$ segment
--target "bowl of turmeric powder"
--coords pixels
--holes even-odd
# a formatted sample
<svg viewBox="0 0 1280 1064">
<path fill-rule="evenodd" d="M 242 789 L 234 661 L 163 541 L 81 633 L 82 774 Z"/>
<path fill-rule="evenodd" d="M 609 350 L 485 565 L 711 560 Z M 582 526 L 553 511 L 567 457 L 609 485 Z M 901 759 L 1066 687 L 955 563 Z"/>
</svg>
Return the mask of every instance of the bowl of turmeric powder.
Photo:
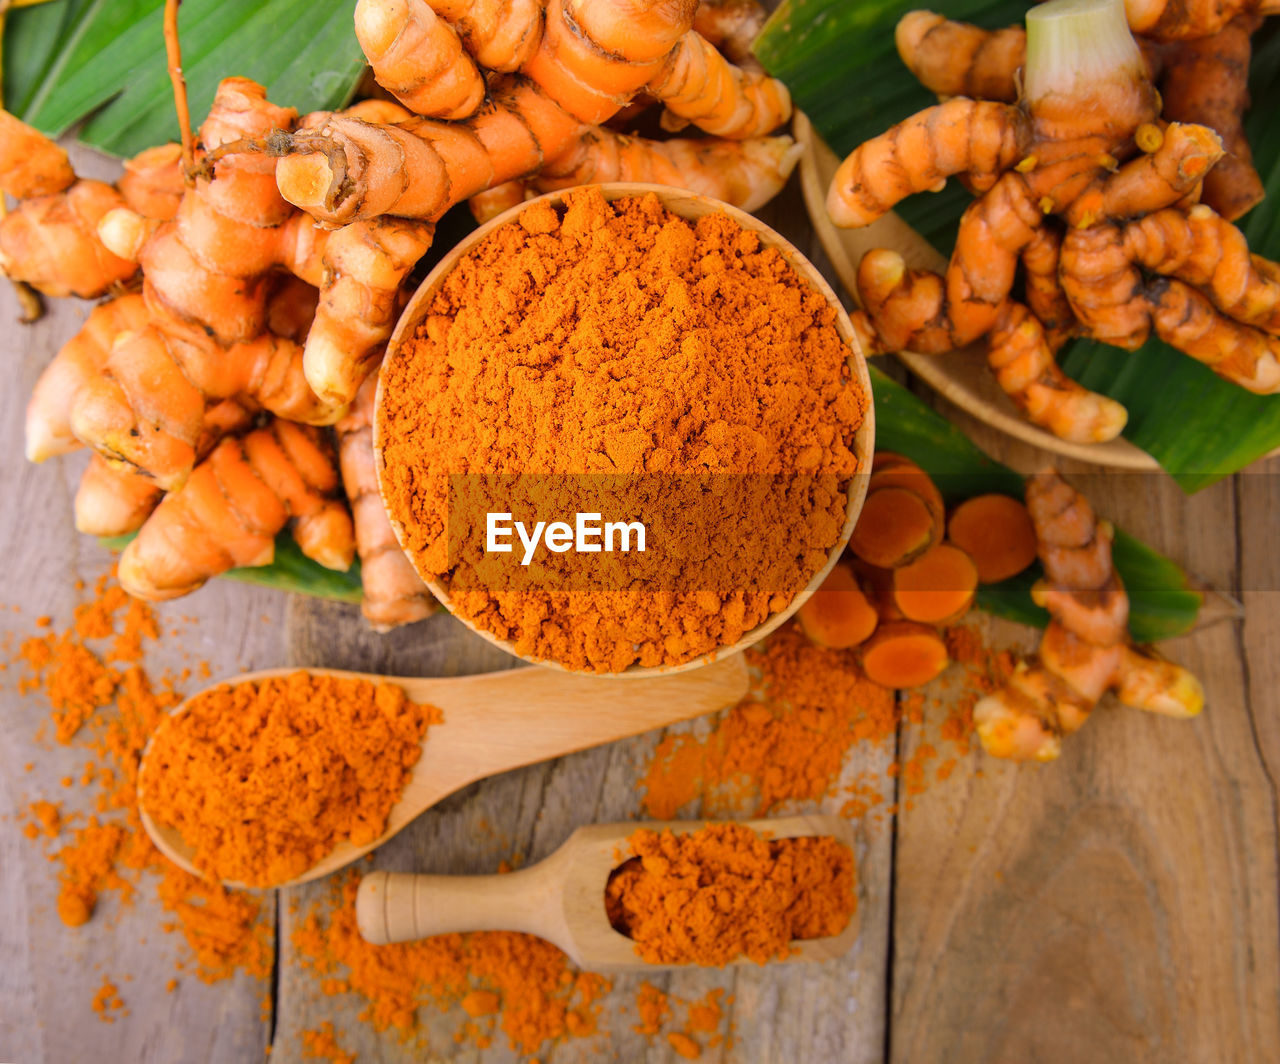
<svg viewBox="0 0 1280 1064">
<path fill-rule="evenodd" d="M 628 676 L 691 669 L 745 648 L 777 629 L 817 588 L 845 549 L 865 495 L 875 436 L 870 379 L 846 312 L 821 274 L 787 240 L 747 213 L 690 192 L 653 185 L 619 183 L 557 191 L 513 208 L 477 229 L 434 268 L 404 309 L 379 371 L 373 435 L 379 489 L 397 539 L 422 579 L 442 604 L 472 630 L 528 662 L 569 670 Z"/>
</svg>

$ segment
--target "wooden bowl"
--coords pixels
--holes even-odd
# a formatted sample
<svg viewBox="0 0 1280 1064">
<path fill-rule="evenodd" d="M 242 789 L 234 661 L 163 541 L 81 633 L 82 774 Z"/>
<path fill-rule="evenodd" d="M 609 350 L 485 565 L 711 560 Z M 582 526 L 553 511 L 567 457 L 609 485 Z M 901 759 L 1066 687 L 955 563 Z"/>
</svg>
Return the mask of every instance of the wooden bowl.
<svg viewBox="0 0 1280 1064">
<path fill-rule="evenodd" d="M 1107 467 L 1138 471 L 1158 471 L 1160 467 L 1153 457 L 1123 438 L 1096 444 L 1068 442 L 1026 420 L 998 385 L 987 364 L 985 347 L 976 343 L 958 351 L 932 356 L 903 350 L 897 356 L 918 376 L 944 397 L 989 426 L 1047 451 Z M 948 262 L 922 237 L 893 212 L 862 229 L 841 229 L 832 224 L 826 209 L 827 192 L 840 162 L 802 113 L 795 114 L 795 135 L 805 148 L 799 163 L 803 195 L 810 218 L 826 253 L 847 291 L 857 299 L 856 271 L 861 258 L 874 247 L 899 251 L 909 266 L 943 272 Z"/>
<path fill-rule="evenodd" d="M 817 269 L 788 241 L 752 215 L 717 200 L 669 187 L 643 183 L 615 182 L 599 186 L 607 200 L 654 193 L 669 211 L 691 221 L 721 211 L 747 230 L 755 232 L 764 245 L 778 248 L 790 265 L 836 310 L 836 328 L 850 350 L 848 360 L 854 380 L 868 399 L 864 421 L 855 434 L 854 449 L 859 458 L 859 474 L 869 472 L 874 443 L 874 412 L 870 400 L 872 392 L 866 363 L 841 301 Z M 843 553 L 866 495 L 867 476 L 857 475 L 849 482 L 845 523 L 824 565 L 784 610 L 767 618 L 735 643 L 680 664 L 651 667 L 632 666 L 619 673 L 601 673 L 597 675 L 646 676 L 687 671 L 741 651 L 764 638 L 791 617 L 821 584 Z M 403 311 L 388 345 L 388 356 L 415 332 L 444 281 L 459 260 L 497 228 L 512 221 L 533 202 L 563 203 L 564 193 L 557 191 L 512 208 L 481 226 L 449 252 L 423 281 Z M 373 446 L 379 485 L 385 505 L 384 466 L 378 416 L 382 401 L 389 356 L 379 377 L 375 409 Z M 509 643 L 459 617 L 466 626 L 486 640 L 529 663 L 571 672 L 559 663 L 519 654 Z M 431 592 L 447 610 L 451 607 L 448 590 L 437 581 L 420 573 Z M 388 508 L 391 524 L 402 549 L 405 545 L 404 529 Z"/>
</svg>

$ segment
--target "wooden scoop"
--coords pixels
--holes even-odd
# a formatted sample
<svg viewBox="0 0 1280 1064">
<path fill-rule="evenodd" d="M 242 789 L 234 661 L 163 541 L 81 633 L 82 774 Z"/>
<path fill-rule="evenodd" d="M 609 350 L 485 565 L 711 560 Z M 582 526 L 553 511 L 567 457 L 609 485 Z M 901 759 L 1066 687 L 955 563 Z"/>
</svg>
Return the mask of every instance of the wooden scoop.
<svg viewBox="0 0 1280 1064">
<path fill-rule="evenodd" d="M 304 670 L 313 674 L 361 678 L 400 685 L 410 700 L 442 708 L 445 722 L 430 727 L 419 759 L 399 801 L 391 808 L 385 833 L 368 844 L 357 846 L 344 841 L 305 873 L 275 886 L 290 886 L 328 875 L 387 841 L 428 808 L 468 784 L 497 773 L 557 757 L 718 710 L 740 701 L 749 689 L 745 662 L 740 653 L 686 673 L 627 679 L 592 677 L 533 667 L 458 678 L 405 678 L 321 669 Z M 144 804 L 139 808 L 143 825 L 159 850 L 182 868 L 197 874 L 192 850 L 175 830 L 152 820 Z M 237 683 L 290 675 L 301 670 L 285 668 L 245 673 Z M 142 759 L 138 778 L 145 780 L 149 746 Z M 191 702 L 188 698 L 172 712 L 181 714 Z"/>
<path fill-rule="evenodd" d="M 534 935 L 555 944 L 580 968 L 605 973 L 686 967 L 645 962 L 635 950 L 635 942 L 612 928 L 605 911 L 605 890 L 611 871 L 628 857 L 627 838 L 640 827 L 686 833 L 704 827 L 707 821 L 633 822 L 584 826 L 576 830 L 556 852 L 534 866 L 507 874 L 479 876 L 419 875 L 372 871 L 361 878 L 356 901 L 356 918 L 361 935 L 371 943 L 381 945 L 454 932 L 479 931 L 517 931 Z M 853 833 L 847 820 L 827 814 L 744 821 L 748 826 L 775 839 L 806 836 L 832 836 L 853 850 Z M 845 953 L 858 935 L 856 911 L 840 935 L 795 941 L 785 961 L 830 959 Z"/>
</svg>

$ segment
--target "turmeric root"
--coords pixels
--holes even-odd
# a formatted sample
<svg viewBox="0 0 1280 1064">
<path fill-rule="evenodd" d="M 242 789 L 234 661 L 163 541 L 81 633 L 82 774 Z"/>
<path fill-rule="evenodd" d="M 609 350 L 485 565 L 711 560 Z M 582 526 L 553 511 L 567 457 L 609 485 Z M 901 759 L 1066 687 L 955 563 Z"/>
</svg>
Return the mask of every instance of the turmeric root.
<svg viewBox="0 0 1280 1064">
<path fill-rule="evenodd" d="M 1243 128 L 1242 118 L 1248 107 L 1247 77 L 1251 53 L 1250 35 L 1261 20 L 1254 14 L 1232 16 L 1241 7 L 1215 5 L 1213 13 L 1231 19 L 1219 28 L 1204 30 L 1203 12 L 1179 7 L 1178 18 L 1189 17 L 1190 38 L 1162 41 L 1138 37 L 1149 79 L 1159 86 L 1166 120 L 1208 126 L 1220 135 L 1228 153 L 1205 178 L 1202 199 L 1230 221 L 1241 216 L 1262 198 L 1263 190 Z M 1017 99 L 1016 73 L 1025 63 L 1025 34 L 1021 26 L 991 31 L 923 11 L 912 11 L 901 18 L 895 35 L 902 60 L 927 88 L 944 96 L 960 95 L 1011 103 Z M 1129 22 L 1136 33 L 1144 32 L 1134 22 L 1135 6 L 1129 4 Z M 1182 38 L 1184 30 L 1179 27 L 1170 36 Z"/>
<path fill-rule="evenodd" d="M 1159 100 L 1116 0 L 1053 0 L 1027 13 L 1025 90 L 1019 106 L 954 99 L 919 114 L 854 150 L 838 172 L 829 192 L 829 210 L 838 225 L 866 225 L 905 196 L 961 171 L 983 193 L 964 215 L 946 277 L 907 269 L 900 255 L 883 249 L 870 251 L 859 266 L 858 287 L 864 309 L 853 318 L 855 332 L 868 350 L 945 351 L 987 336 L 989 362 L 1002 388 L 1029 419 L 1068 440 L 1094 443 L 1115 438 L 1127 420 L 1122 406 L 1069 380 L 1056 365 L 1055 353 L 1067 337 L 1077 333 L 1132 350 L 1144 343 L 1152 331 L 1239 385 L 1266 395 L 1280 390 L 1280 367 L 1273 349 L 1276 272 L 1265 260 L 1251 261 L 1243 236 L 1206 208 L 1190 206 L 1223 151 L 1221 138 L 1208 127 L 1175 122 L 1163 128 L 1156 122 Z M 978 32 L 919 12 L 901 25 L 903 51 L 918 58 L 930 32 L 980 48 L 992 42 Z M 1026 267 L 1028 308 L 1010 297 L 1020 261 Z M 1046 215 L 1059 215 L 1066 229 L 1047 228 Z"/>
<path fill-rule="evenodd" d="M 490 187 L 529 174 L 570 147 L 587 128 L 611 117 L 643 89 L 712 134 L 737 139 L 759 136 L 785 121 L 791 110 L 786 88 L 761 72 L 735 68 L 691 28 L 694 2 L 614 4 L 609 0 L 554 0 L 543 10 L 525 1 L 483 15 L 463 2 L 435 3 L 436 14 L 459 22 L 461 44 L 490 70 L 519 74 L 490 80 L 489 103 L 451 125 L 424 120 L 383 127 L 335 120 L 294 140 L 277 166 L 282 195 L 329 227 L 388 214 L 433 220 L 453 205 Z M 472 67 L 466 55 L 405 46 L 405 41 L 443 23 L 429 19 L 425 3 L 401 1 L 389 4 L 361 3 L 359 18 L 366 26 L 375 73 L 416 108 L 417 93 Z M 475 30 L 482 25 L 491 31 L 483 42 Z"/>
<path fill-rule="evenodd" d="M 1280 390 L 1280 339 L 1236 322 L 1217 313 L 1209 299 L 1195 289 L 1176 280 L 1164 280 L 1152 293 L 1155 306 L 1152 320 L 1156 334 L 1164 341 L 1202 362 L 1220 376 L 1258 394 L 1273 394 Z"/>
<path fill-rule="evenodd" d="M 98 454 L 93 454 L 84 472 L 74 502 L 75 527 L 83 534 L 106 537 L 120 536 L 137 531 L 162 498 L 164 491 L 150 476 L 125 468 L 112 466 Z M 201 437 L 195 448 L 197 460 L 202 460 L 223 436 L 240 432 L 250 427 L 254 416 L 236 401 L 227 399 L 206 411 Z"/>
<path fill-rule="evenodd" d="M 879 622 L 877 610 L 860 587 L 851 567 L 839 562 L 827 576 L 820 587 L 805 602 L 797 612 L 798 622 L 808 638 L 819 645 L 837 649 L 857 646 L 870 637 Z"/>
<path fill-rule="evenodd" d="M 790 95 L 785 86 L 760 70 L 744 70 L 732 64 L 711 44 L 696 32 L 688 32 L 677 42 L 662 70 L 646 87 L 646 91 L 663 104 L 671 114 L 694 123 L 709 134 L 735 139 L 761 136 L 778 127 L 791 113 Z"/>
<path fill-rule="evenodd" d="M 891 258 L 883 253 L 865 255 L 858 272 L 859 291 L 876 333 L 883 333 L 883 341 L 897 348 L 932 353 L 963 347 L 992 329 L 1013 285 L 1020 255 L 1035 237 L 1043 217 L 1021 175 L 1014 173 L 1003 176 L 988 192 L 965 210 L 943 287 L 927 281 L 927 271 L 907 271 L 900 257 Z"/>
<path fill-rule="evenodd" d="M 330 449 L 318 431 L 278 420 L 241 438 L 224 438 L 181 488 L 165 497 L 121 556 L 118 571 L 121 584 L 131 595 L 159 601 L 190 593 L 215 575 L 234 567 L 267 565 L 274 559 L 274 536 L 292 519 L 294 536 L 304 553 L 329 569 L 346 570 L 354 557 L 354 537 L 350 515 L 338 497 L 338 475 Z"/>
<path fill-rule="evenodd" d="M 1101 442 L 1117 437 L 1127 421 L 1127 411 L 1120 403 L 1086 389 L 1064 374 L 1058 365 L 1042 325 L 1023 305 L 1009 301 L 988 338 L 988 362 L 1002 389 L 1033 423 L 1043 426 L 1061 438 L 1079 442 Z"/>
<path fill-rule="evenodd" d="M 465 122 L 445 123 L 422 118 L 393 125 L 378 125 L 338 115 L 294 145 L 293 151 L 277 163 L 276 178 L 281 195 L 327 226 L 334 227 L 387 214 L 434 221 L 450 207 L 489 187 L 530 173 L 565 149 L 582 131 L 583 123 L 565 110 L 536 85 L 522 78 L 503 78 L 490 88 L 490 104 Z"/>
<path fill-rule="evenodd" d="M 101 219 L 112 210 L 126 205 L 147 219 L 162 220 L 174 216 L 183 185 L 172 144 L 147 150 L 125 163 L 125 172 L 115 187 L 96 180 L 76 179 L 61 148 L 31 128 L 0 112 L 0 141 L 6 154 L 21 146 L 30 152 L 34 168 L 54 169 L 57 175 L 47 180 L 14 180 L 9 191 L 21 200 L 15 210 L 0 217 L 0 269 L 13 280 L 23 282 L 50 296 L 98 297 L 135 274 L 137 266 L 107 249 L 96 232 Z M 11 124 L 21 128 L 13 143 L 4 140 L 3 128 Z"/>
<path fill-rule="evenodd" d="M 1238 15 L 1267 15 L 1277 13 L 1280 9 L 1274 0 L 1156 0 L 1124 0 L 1128 23 L 1134 32 L 1158 40 L 1183 40 L 1206 37 L 1220 32 Z"/>
<path fill-rule="evenodd" d="M 544 166 L 531 180 L 540 192 L 584 184 L 614 181 L 649 182 L 687 189 L 752 212 L 774 197 L 786 182 L 802 150 L 789 136 L 733 141 L 707 138 L 655 141 L 622 135 L 603 127 L 592 127 L 567 151 Z"/>
<path fill-rule="evenodd" d="M 429 615 L 435 607 L 434 599 L 397 542 L 378 489 L 373 453 L 372 426 L 377 379 L 371 374 L 360 389 L 348 413 L 337 425 L 342 481 L 352 509 L 356 547 L 360 555 L 363 590 L 362 613 L 376 631 L 383 631 L 419 620 Z"/>
<path fill-rule="evenodd" d="M 1002 494 L 984 494 L 967 499 L 954 510 L 948 522 L 947 538 L 968 555 L 976 569 L 979 583 L 996 583 L 1014 576 L 1028 568 L 1036 559 L 1037 541 L 1034 527 L 1026 507 L 1018 500 Z"/>
<path fill-rule="evenodd" d="M 67 341 L 46 367 L 37 381 L 27 408 L 25 433 L 27 460 L 38 463 L 54 456 L 70 452 L 82 445 L 72 430 L 70 418 L 74 396 L 99 378 L 116 337 L 142 328 L 147 320 L 147 311 L 141 295 L 129 294 L 94 308 L 77 334 Z"/>
<path fill-rule="evenodd" d="M 855 149 L 842 163 L 834 176 L 827 201 L 828 214 L 837 226 L 858 227 L 870 224 L 907 196 L 920 192 L 940 190 L 949 176 L 966 173 L 975 191 L 990 188 L 1000 175 L 1025 156 L 1031 137 L 1021 113 L 1004 104 L 958 98 L 921 112 Z"/>
<path fill-rule="evenodd" d="M 145 476 L 110 466 L 101 456 L 93 454 L 82 476 L 74 502 L 75 528 L 83 534 L 105 537 L 124 535 L 136 531 L 156 507 L 165 492 L 154 481 Z"/>
<path fill-rule="evenodd" d="M 53 195 L 66 189 L 75 181 L 75 175 L 65 151 L 55 143 L 5 110 L 0 110 L 0 191 L 19 200 Z"/>
<path fill-rule="evenodd" d="M 355 33 L 379 84 L 415 113 L 445 119 L 462 119 L 474 114 L 484 99 L 485 83 L 474 61 L 466 54 L 456 31 L 422 0 L 359 0 L 355 9 Z"/>
<path fill-rule="evenodd" d="M 476 223 L 483 224 L 507 210 L 524 203 L 529 189 L 529 183 L 524 179 L 516 178 L 472 195 L 467 202 Z"/>
<path fill-rule="evenodd" d="M 1165 74 L 1160 84 L 1165 116 L 1170 120 L 1207 126 L 1219 134 L 1227 153 L 1205 177 L 1202 199 L 1228 220 L 1235 220 L 1261 201 L 1265 193 L 1262 181 L 1253 165 L 1251 149 L 1243 129 L 1243 117 L 1249 107 L 1248 74 L 1251 55 L 1251 36 L 1260 19 L 1239 15 L 1212 35 L 1167 45 Z"/>
<path fill-rule="evenodd" d="M 1026 301 L 1029 310 L 1041 323 L 1049 350 L 1055 354 L 1077 329 L 1075 313 L 1062 285 L 1060 274 L 1062 235 L 1057 228 L 1046 224 L 1040 228 L 1021 253 Z"/>
<path fill-rule="evenodd" d="M 935 679 L 948 665 L 949 659 L 945 642 L 933 627 L 912 621 L 901 620 L 882 622 L 873 635 L 861 645 L 860 658 L 866 678 L 887 688 L 909 688 L 923 685 Z"/>
<path fill-rule="evenodd" d="M 203 410 L 206 404 L 230 397 L 290 419 L 317 424 L 332 423 L 355 392 L 398 313 L 401 282 L 429 244 L 432 227 L 425 223 L 395 218 L 376 219 L 329 235 L 279 197 L 273 159 L 243 145 L 274 127 L 291 125 L 293 112 L 271 106 L 259 85 L 231 78 L 221 85 L 201 135 L 215 179 L 200 177 L 184 196 L 176 219 L 156 225 L 123 208 L 108 213 L 100 228 L 112 250 L 138 259 L 144 270 L 148 326 L 116 346 L 103 370 L 111 380 L 69 399 L 75 435 L 110 460 L 145 470 L 172 491 L 190 471 Z M 305 350 L 289 337 L 272 333 L 267 326 L 280 311 L 281 268 L 320 288 L 319 299 L 309 301 Z M 157 380 L 169 381 L 169 390 L 158 403 L 152 393 Z"/>
<path fill-rule="evenodd" d="M 1017 26 L 991 31 L 966 23 L 954 21 L 929 11 L 917 10 L 904 14 L 895 27 L 895 43 L 901 59 L 921 83 L 931 91 L 946 96 L 965 96 L 979 99 L 1011 103 L 1017 100 L 1015 74 L 1025 63 L 1026 41 L 1024 27 Z"/>
<path fill-rule="evenodd" d="M 978 572 L 973 562 L 964 551 L 953 545 L 941 543 L 907 565 L 895 568 L 893 572 L 894 598 L 901 613 L 908 619 L 937 625 L 953 623 L 963 617 L 972 604 L 978 581 Z"/>
<path fill-rule="evenodd" d="M 96 235 L 100 218 L 125 203 L 119 191 L 100 181 L 79 180 L 63 193 L 24 201 L 0 222 L 0 269 L 12 279 L 25 282 L 46 295 L 60 297 L 74 295 L 83 298 L 95 298 L 134 275 L 137 265 L 110 252 Z"/>
<path fill-rule="evenodd" d="M 1087 501 L 1052 470 L 1028 479 L 1027 505 L 1037 536 L 1046 578 L 1033 595 L 1052 614 L 1035 661 L 1021 664 L 1004 688 L 982 699 L 974 709 L 974 720 L 985 750 L 995 757 L 1049 761 L 1059 755 L 1062 737 L 1078 730 L 1106 690 L 1117 690 L 1125 703 L 1183 718 L 1197 714 L 1203 706 L 1204 694 L 1199 682 L 1188 671 L 1129 645 L 1127 629 L 1128 602 L 1111 560 L 1111 527 L 1097 519 Z"/>
<path fill-rule="evenodd" d="M 1163 276 L 1175 278 L 1201 289 L 1216 307 L 1234 320 L 1273 333 L 1280 331 L 1280 280 L 1251 255 L 1244 234 L 1205 205 L 1199 204 L 1186 211 L 1167 208 L 1130 223 L 1123 230 L 1124 253 L 1134 264 Z"/>
<path fill-rule="evenodd" d="M 890 452 L 879 452 L 875 456 L 866 499 L 850 540 L 850 549 L 856 556 L 872 566 L 887 569 L 907 564 L 931 549 L 941 539 L 944 523 L 944 505 L 941 495 L 927 474 L 910 460 Z"/>
<path fill-rule="evenodd" d="M 729 60 L 740 67 L 749 66 L 756 61 L 751 49 L 769 14 L 758 0 L 700 0 L 693 16 L 692 28 L 710 43 L 722 51 Z"/>
</svg>

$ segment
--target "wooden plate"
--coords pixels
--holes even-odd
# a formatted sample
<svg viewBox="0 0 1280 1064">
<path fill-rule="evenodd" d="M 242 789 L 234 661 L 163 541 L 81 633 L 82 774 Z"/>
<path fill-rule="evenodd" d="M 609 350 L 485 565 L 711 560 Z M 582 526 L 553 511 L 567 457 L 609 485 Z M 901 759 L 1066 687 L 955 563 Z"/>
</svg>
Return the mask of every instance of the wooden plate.
<svg viewBox="0 0 1280 1064">
<path fill-rule="evenodd" d="M 1091 445 L 1066 441 L 1027 421 L 1001 390 L 986 363 L 985 350 L 978 344 L 942 355 L 924 355 L 904 350 L 897 357 L 937 392 L 990 427 L 1047 451 L 1107 467 L 1140 471 L 1158 471 L 1160 467 L 1151 456 L 1123 438 Z M 826 253 L 848 292 L 857 299 L 856 268 L 864 254 L 873 248 L 885 247 L 897 250 L 911 267 L 943 271 L 947 261 L 893 212 L 863 229 L 838 229 L 830 220 L 825 207 L 828 188 L 840 162 L 802 113 L 795 114 L 795 136 L 805 147 L 799 163 L 803 194 L 810 218 Z"/>
<path fill-rule="evenodd" d="M 653 184 L 617 182 L 599 186 L 607 200 L 654 193 L 671 213 L 692 220 L 717 212 L 726 213 L 743 228 L 756 233 L 764 245 L 778 248 L 789 264 L 837 310 L 836 330 L 850 348 L 848 360 L 854 379 L 867 397 L 871 397 L 871 386 L 865 359 L 843 304 L 821 273 L 786 239 L 755 217 L 725 203 L 682 190 Z M 821 584 L 841 556 L 850 537 L 865 496 L 868 477 L 856 474 L 849 484 L 845 523 L 827 561 L 783 611 L 775 613 L 735 643 L 678 665 L 651 667 L 632 666 L 619 673 L 600 673 L 595 675 L 647 676 L 691 670 L 741 651 L 762 639 L 790 618 Z M 556 191 L 512 208 L 476 229 L 454 248 L 432 270 L 409 301 L 390 340 L 378 383 L 376 407 L 380 409 L 391 353 L 414 333 L 455 264 L 495 229 L 510 222 L 533 203 L 548 202 L 557 207 L 563 203 L 564 191 Z M 866 417 L 854 436 L 854 450 L 860 459 L 860 470 L 869 471 L 874 444 L 874 411 L 868 402 Z M 460 617 L 462 622 L 483 638 L 527 662 L 551 668 L 564 669 L 559 663 L 519 655 L 510 643 Z M 387 502 L 383 488 L 384 466 L 378 419 L 375 411 L 373 447 L 380 491 Z M 449 589 L 420 571 L 430 591 L 448 609 L 450 605 Z M 403 527 L 387 505 L 388 515 L 400 546 L 406 548 Z"/>
</svg>

